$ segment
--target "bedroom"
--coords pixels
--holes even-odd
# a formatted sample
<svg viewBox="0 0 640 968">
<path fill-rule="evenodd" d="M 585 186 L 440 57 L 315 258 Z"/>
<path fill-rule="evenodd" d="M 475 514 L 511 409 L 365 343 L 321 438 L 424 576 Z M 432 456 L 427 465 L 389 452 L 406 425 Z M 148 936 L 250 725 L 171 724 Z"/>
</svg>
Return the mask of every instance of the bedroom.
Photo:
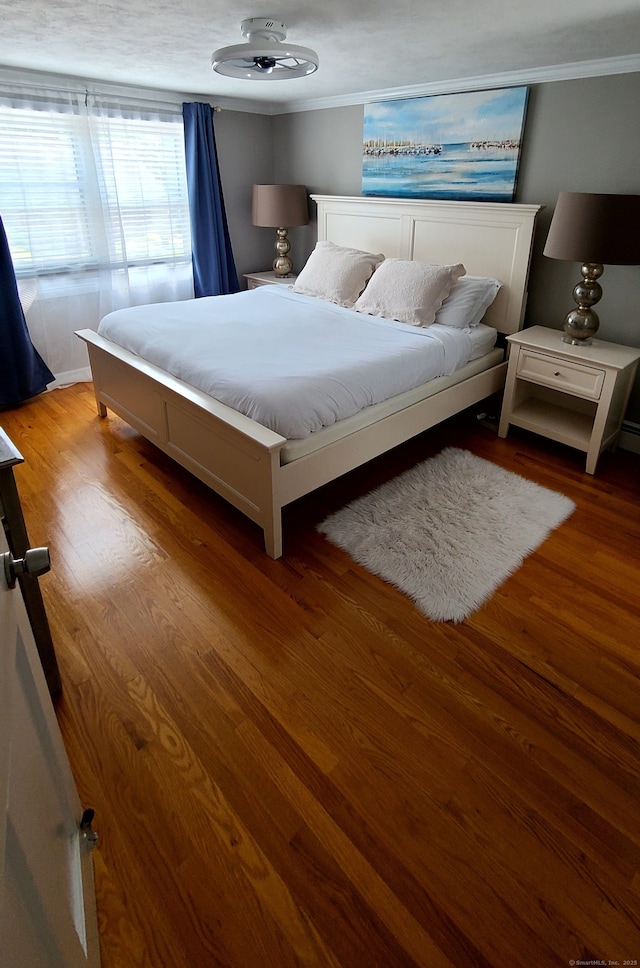
<svg viewBox="0 0 640 968">
<path fill-rule="evenodd" d="M 266 560 L 252 525 L 217 501 L 119 422 L 110 431 L 96 425 L 91 391 L 78 385 L 61 409 L 53 393 L 2 420 L 28 456 L 20 478 L 32 539 L 51 544 L 61 565 L 42 581 L 79 705 L 60 712 L 97 813 L 103 845 L 96 854 L 105 964 L 442 964 L 484 964 L 527 963 L 533 946 L 538 964 L 567 963 L 571 957 L 636 958 L 637 927 L 632 901 L 637 894 L 636 773 L 626 773 L 637 736 L 637 662 L 630 650 L 637 633 L 637 457 L 622 450 L 593 479 L 585 477 L 579 457 L 564 448 L 515 433 L 502 442 L 485 428 L 455 427 L 458 442 L 582 501 L 582 515 L 557 534 L 551 555 L 537 555 L 483 616 L 462 628 L 426 626 L 409 603 L 350 567 L 316 537 L 307 557 L 304 525 L 345 500 L 338 485 L 289 509 L 286 528 L 296 537 L 290 564 Z M 362 105 L 352 104 L 271 115 L 226 109 L 216 116 L 216 137 L 239 273 L 265 267 L 271 258 L 271 232 L 250 228 L 250 184 L 263 181 L 302 182 L 313 192 L 359 194 Z M 630 123 L 640 90 L 637 72 L 533 84 L 517 201 L 553 206 L 560 189 L 592 189 L 616 192 L 637 192 L 638 127 Z M 637 269 L 607 267 L 601 315 L 607 339 L 638 345 L 630 309 L 637 296 Z M 565 314 L 576 268 L 548 263 L 536 241 L 528 313 Z M 182 786 L 199 789 L 191 770 L 203 768 L 226 793 L 197 810 L 216 829 L 215 852 L 183 820 Z M 420 438 L 372 476 L 356 473 L 351 495 L 447 444 L 439 431 Z M 192 635 L 195 647 L 186 667 L 163 673 L 147 650 L 135 650 L 135 640 L 148 628 L 166 658 L 174 641 Z M 441 783 L 421 820 L 413 805 L 426 768 L 414 761 L 419 749 Z M 423 738 L 397 761 L 402 778 L 386 762 L 391 753 L 380 730 L 398 738 L 423 731 Z M 521 771 L 520 742 L 529 749 L 533 778 L 545 778 L 544 801 Z M 290 233 L 298 259 L 311 251 L 314 227 Z M 198 711 L 185 716 L 185 680 L 198 681 Z M 198 727 L 208 703 L 215 707 L 216 743 Z M 398 808 L 394 783 L 405 795 L 392 842 L 384 813 Z M 579 766 L 590 795 L 570 795 L 562 769 L 574 780 Z M 43 463 L 55 468 L 55 508 L 45 499 Z M 317 705 L 338 667 L 344 679 L 326 699 L 325 714 Z M 572 574 L 574 548 L 580 549 L 580 591 Z M 574 120 L 584 103 L 591 105 L 586 129 Z M 297 660 L 288 651 L 296 639 L 309 647 Z M 136 847 L 147 835 L 160 844 L 155 852 Z M 457 776 L 445 802 L 447 763 Z M 95 551 L 106 571 L 97 577 L 89 555 Z M 518 881 L 518 854 L 526 857 L 528 873 Z M 185 760 L 171 744 L 172 728 L 183 744 Z M 637 388 L 627 415 L 639 420 Z M 335 650 L 345 637 L 349 651 L 340 660 Z M 116 587 L 123 598 L 119 615 L 112 604 Z M 215 641 L 207 641 L 211 614 L 215 615 Z M 183 519 L 183 536 L 171 533 L 176 518 Z M 390 695 L 406 700 L 392 715 Z M 239 824 L 240 842 L 230 832 L 226 822 Z M 363 651 L 376 668 L 369 681 Z M 406 735 L 398 716 L 416 723 Z M 218 592 L 215 603 L 203 587 L 209 582 Z M 93 730 L 79 729 L 85 715 Z"/>
</svg>

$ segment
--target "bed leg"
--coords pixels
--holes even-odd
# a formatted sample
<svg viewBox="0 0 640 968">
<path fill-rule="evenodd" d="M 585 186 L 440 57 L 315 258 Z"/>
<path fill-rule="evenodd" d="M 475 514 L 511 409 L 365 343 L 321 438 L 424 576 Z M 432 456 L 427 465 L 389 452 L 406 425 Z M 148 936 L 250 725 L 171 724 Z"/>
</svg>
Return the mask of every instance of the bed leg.
<svg viewBox="0 0 640 968">
<path fill-rule="evenodd" d="M 98 416 L 102 418 L 107 418 L 107 408 L 100 400 L 98 387 L 96 385 L 94 379 L 93 387 L 96 404 Z"/>
</svg>

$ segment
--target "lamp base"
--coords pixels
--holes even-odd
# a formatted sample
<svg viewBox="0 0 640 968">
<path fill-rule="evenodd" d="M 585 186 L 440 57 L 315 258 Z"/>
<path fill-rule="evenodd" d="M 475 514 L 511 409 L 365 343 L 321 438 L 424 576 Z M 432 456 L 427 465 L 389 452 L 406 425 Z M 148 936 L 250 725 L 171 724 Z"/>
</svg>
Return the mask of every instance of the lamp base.
<svg viewBox="0 0 640 968">
<path fill-rule="evenodd" d="M 275 244 L 275 247 L 278 254 L 273 262 L 273 271 L 277 276 L 282 277 L 290 275 L 293 269 L 293 264 L 288 255 L 290 248 L 290 243 L 287 236 L 287 228 L 277 228 L 277 234 L 278 238 Z"/>
<path fill-rule="evenodd" d="M 593 341 L 591 337 L 581 338 L 576 338 L 572 337 L 565 333 L 562 337 L 562 342 L 572 345 L 577 346 L 586 346 L 591 345 Z"/>
<path fill-rule="evenodd" d="M 592 308 L 600 299 L 602 295 L 602 288 L 597 280 L 603 273 L 603 264 L 584 263 L 581 268 L 583 279 L 574 287 L 573 294 L 578 307 L 568 313 L 564 321 L 564 332 L 563 341 L 572 345 L 590 345 L 599 327 L 599 319 L 597 314 Z"/>
<path fill-rule="evenodd" d="M 278 256 L 273 262 L 272 266 L 275 276 L 284 277 L 291 275 L 293 270 L 293 264 L 290 258 Z"/>
</svg>

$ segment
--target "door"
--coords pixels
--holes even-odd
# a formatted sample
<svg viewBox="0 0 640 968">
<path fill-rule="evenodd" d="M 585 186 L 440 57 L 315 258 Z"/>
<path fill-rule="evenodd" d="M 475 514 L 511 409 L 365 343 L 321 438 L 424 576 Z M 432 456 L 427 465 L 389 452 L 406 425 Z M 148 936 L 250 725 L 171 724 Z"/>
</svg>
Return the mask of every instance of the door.
<svg viewBox="0 0 640 968">
<path fill-rule="evenodd" d="M 9 551 L 4 531 L 0 526 L 0 802 L 4 803 L 0 823 L 0 968 L 99 968 L 100 961 L 90 840 L 80 828 L 81 807 L 18 584 L 12 590 L 6 581 L 3 554 Z"/>
</svg>

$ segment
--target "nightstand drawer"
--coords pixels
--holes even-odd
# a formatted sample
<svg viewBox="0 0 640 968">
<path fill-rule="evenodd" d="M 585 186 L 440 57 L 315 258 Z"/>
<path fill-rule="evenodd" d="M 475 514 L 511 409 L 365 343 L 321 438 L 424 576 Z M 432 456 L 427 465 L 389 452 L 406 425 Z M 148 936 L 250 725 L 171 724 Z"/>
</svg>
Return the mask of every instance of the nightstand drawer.
<svg viewBox="0 0 640 968">
<path fill-rule="evenodd" d="M 599 400 L 605 376 L 605 371 L 594 367 L 562 360 L 527 350 L 521 349 L 518 361 L 517 374 L 519 378 L 589 399 Z"/>
</svg>

